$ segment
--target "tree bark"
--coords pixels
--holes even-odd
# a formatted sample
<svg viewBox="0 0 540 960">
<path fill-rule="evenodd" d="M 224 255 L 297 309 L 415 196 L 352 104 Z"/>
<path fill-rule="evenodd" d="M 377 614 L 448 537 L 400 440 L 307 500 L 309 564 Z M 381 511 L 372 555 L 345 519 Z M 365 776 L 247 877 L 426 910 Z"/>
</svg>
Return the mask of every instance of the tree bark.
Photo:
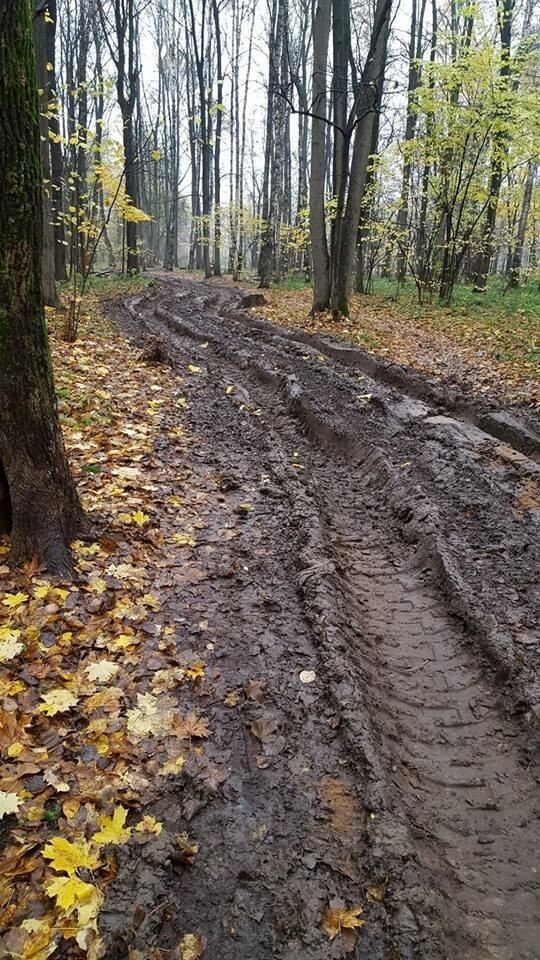
<svg viewBox="0 0 540 960">
<path fill-rule="evenodd" d="M 404 142 L 405 150 L 404 154 L 400 202 L 397 218 L 397 228 L 400 245 L 397 266 L 397 279 L 400 284 L 405 280 L 407 268 L 407 253 L 409 246 L 409 203 L 411 172 L 411 162 L 407 152 L 407 146 L 415 136 L 417 121 L 417 113 L 415 109 L 415 95 L 421 81 L 421 73 L 418 65 L 422 52 L 423 23 L 426 4 L 426 0 L 421 0 L 420 12 L 417 14 L 417 0 L 413 0 L 411 19 L 411 27 L 409 49 L 409 68 L 407 102 L 407 112 Z"/>
<path fill-rule="evenodd" d="M 223 111 L 223 87 L 221 33 L 219 14 L 219 8 L 217 0 L 213 0 L 213 11 L 216 47 L 217 92 L 215 145 L 214 152 L 214 276 L 221 277 L 221 181 L 220 160 Z"/>
<path fill-rule="evenodd" d="M 339 246 L 333 255 L 331 305 L 335 314 L 348 315 L 348 299 L 353 270 L 358 229 L 371 152 L 373 148 L 373 133 L 378 120 L 385 72 L 392 0 L 378 0 L 375 15 L 369 51 L 363 71 L 355 111 L 357 118 L 350 166 L 351 172 L 347 197 L 339 238 Z"/>
<path fill-rule="evenodd" d="M 69 542 L 83 528 L 84 518 L 70 473 L 57 415 L 52 369 L 44 316 L 41 282 L 42 252 L 41 191 L 38 107 L 33 36 L 34 7 L 32 0 L 3 0 L 0 10 L 0 100 L 4 113 L 0 131 L 0 166 L 3 172 L 3 188 L 0 192 L 0 483 L 4 520 L 11 519 L 11 564 L 20 564 L 36 557 L 52 571 L 66 573 L 71 569 Z"/>
<path fill-rule="evenodd" d="M 508 277 L 509 286 L 515 288 L 519 286 L 520 276 L 527 223 L 530 209 L 537 166 L 537 161 L 530 161 L 527 167 L 527 172 L 522 203 L 515 244 L 510 254 Z"/>
<path fill-rule="evenodd" d="M 330 297 L 330 268 L 325 216 L 326 145 L 327 133 L 327 99 L 326 95 L 327 73 L 327 64 L 330 24 L 331 0 L 318 0 L 314 23 L 313 38 L 312 124 L 310 185 L 310 205 L 309 209 L 311 254 L 313 278 L 313 312 L 323 311 L 329 307 Z"/>
<path fill-rule="evenodd" d="M 55 256 L 55 241 L 51 189 L 51 168 L 49 126 L 47 115 L 49 111 L 50 89 L 47 66 L 47 32 L 49 25 L 45 18 L 44 11 L 34 20 L 34 31 L 36 62 L 36 78 L 38 89 L 41 169 L 42 175 L 43 252 L 42 271 L 42 286 L 44 303 L 48 306 L 54 307 L 58 305 L 58 301 L 55 278 L 56 273 Z"/>
<path fill-rule="evenodd" d="M 49 130 L 52 135 L 50 139 L 51 182 L 51 202 L 55 236 L 55 275 L 57 281 L 62 282 L 67 280 L 66 260 L 66 241 L 65 234 L 63 194 L 63 150 L 61 142 L 61 136 L 56 87 L 56 48 L 57 6 L 56 0 L 49 0 L 48 9 L 52 23 L 47 24 L 46 39 L 47 48 L 46 61 L 54 68 L 50 72 L 49 87 L 50 98 L 49 103 L 50 112 L 49 121 Z"/>
<path fill-rule="evenodd" d="M 482 248 L 478 257 L 474 289 L 475 293 L 482 293 L 486 291 L 489 272 L 493 251 L 493 243 L 500 191 L 503 179 L 503 157 L 507 135 L 503 132 L 496 132 L 493 138 L 492 156 L 489 183 L 489 198 L 482 238 Z M 501 87 L 504 92 L 507 88 L 510 75 L 510 66 L 512 19 L 514 4 L 514 0 L 497 0 L 497 8 L 499 31 L 501 43 L 501 65 L 499 73 Z"/>
<path fill-rule="evenodd" d="M 275 226 L 272 220 L 272 163 L 274 143 L 274 121 L 275 89 L 276 83 L 275 74 L 278 46 L 278 19 L 281 6 L 281 0 L 272 0 L 271 17 L 269 35 L 269 67 L 267 97 L 265 148 L 262 195 L 262 229 L 261 244 L 258 262 L 259 287 L 263 289 L 269 289 L 275 239 L 274 234 Z"/>
</svg>

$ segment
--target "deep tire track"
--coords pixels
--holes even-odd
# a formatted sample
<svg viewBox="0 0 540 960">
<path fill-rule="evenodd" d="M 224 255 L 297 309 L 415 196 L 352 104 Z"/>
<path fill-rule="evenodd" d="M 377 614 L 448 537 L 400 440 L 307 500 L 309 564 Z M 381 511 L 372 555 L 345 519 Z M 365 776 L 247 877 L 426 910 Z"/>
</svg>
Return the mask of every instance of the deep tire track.
<svg viewBox="0 0 540 960">
<path fill-rule="evenodd" d="M 340 707 L 350 747 L 372 774 L 366 794 L 374 809 L 372 833 L 373 856 L 395 873 L 396 935 L 403 956 L 534 960 L 540 935 L 539 887 L 531 856 L 539 841 L 534 778 L 522 761 L 523 731 L 506 713 L 501 690 L 478 644 L 469 618 L 464 624 L 433 576 L 434 565 L 427 560 L 434 526 L 421 530 L 427 506 L 411 481 L 400 483 L 372 447 L 362 450 L 364 437 L 355 436 L 354 421 L 360 418 L 350 395 L 352 378 L 319 368 L 294 345 L 279 350 L 279 344 L 246 329 L 246 321 L 224 320 L 208 309 L 220 294 L 198 296 L 195 283 L 179 296 L 133 305 L 134 314 L 143 317 L 148 331 L 157 332 L 165 319 L 174 332 L 170 342 L 211 343 L 213 376 L 239 372 L 248 403 L 259 406 L 290 461 L 296 456 L 302 469 L 288 484 L 291 510 L 305 529 L 297 547 L 307 614 L 324 650 L 336 652 L 336 674 L 348 662 L 351 682 L 342 674 L 331 693 Z M 380 393 L 380 403 L 369 415 L 384 449 L 384 428 L 395 440 L 397 418 L 389 412 L 395 400 Z M 312 444 L 292 421 L 287 408 L 318 443 Z M 305 399 L 302 378 L 309 368 L 309 400 Z M 335 458 L 337 448 L 349 458 L 346 463 Z M 200 349 L 200 360 L 208 362 L 207 350 Z M 335 451 L 330 461 L 322 446 Z"/>
</svg>

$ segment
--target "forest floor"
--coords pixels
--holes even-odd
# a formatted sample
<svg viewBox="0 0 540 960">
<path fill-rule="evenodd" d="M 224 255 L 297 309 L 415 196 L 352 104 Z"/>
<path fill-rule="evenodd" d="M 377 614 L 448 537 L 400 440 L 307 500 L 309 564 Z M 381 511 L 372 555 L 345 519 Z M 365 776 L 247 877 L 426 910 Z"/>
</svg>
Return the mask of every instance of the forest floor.
<svg viewBox="0 0 540 960">
<path fill-rule="evenodd" d="M 451 390 L 456 388 L 473 396 L 490 396 L 500 402 L 540 406 L 540 294 L 535 291 L 504 292 L 504 286 L 489 287 L 484 299 L 465 288 L 456 292 L 455 302 L 448 306 L 426 302 L 420 306 L 412 289 L 402 292 L 396 300 L 391 284 L 368 295 L 352 295 L 350 317 L 337 320 L 327 313 L 310 316 L 312 291 L 310 286 L 276 287 L 263 291 L 266 303 L 256 308 L 257 312 L 273 322 L 314 333 L 333 335 L 350 341 L 379 356 L 410 367 L 438 380 Z M 261 292 L 247 281 L 241 285 L 250 293 Z"/>
<path fill-rule="evenodd" d="M 540 439 L 533 406 L 488 391 L 479 397 L 317 332 L 276 327 L 229 285 L 161 277 L 151 287 L 110 303 L 105 321 L 94 302 L 77 345 L 54 344 L 61 413 L 71 461 L 92 525 L 93 540 L 76 544 L 77 574 L 73 583 L 53 583 L 35 566 L 16 573 L 0 569 L 1 747 L 0 810 L 4 849 L 0 955 L 13 958 L 80 957 L 111 960 L 324 960 L 348 956 L 373 960 L 535 960 L 540 939 L 539 879 L 533 857 L 540 840 L 534 760 L 540 714 L 538 667 L 540 523 Z"/>
</svg>

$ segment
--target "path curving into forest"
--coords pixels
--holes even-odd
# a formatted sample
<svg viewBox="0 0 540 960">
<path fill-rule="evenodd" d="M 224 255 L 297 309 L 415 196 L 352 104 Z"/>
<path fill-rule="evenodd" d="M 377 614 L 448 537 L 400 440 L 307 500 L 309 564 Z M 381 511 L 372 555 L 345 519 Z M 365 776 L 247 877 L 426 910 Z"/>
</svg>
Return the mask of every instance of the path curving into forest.
<svg viewBox="0 0 540 960">
<path fill-rule="evenodd" d="M 417 375 L 341 343 L 280 329 L 243 308 L 241 292 L 214 284 L 160 277 L 149 294 L 128 300 L 118 311 L 118 320 L 139 345 L 159 335 L 179 376 L 193 363 L 200 371 L 186 416 L 200 444 L 195 456 L 223 478 L 223 493 L 240 489 L 251 504 L 244 537 L 223 560 L 235 573 L 198 588 L 191 602 L 220 624 L 227 650 L 223 668 L 240 671 L 250 657 L 272 686 L 281 737 L 267 769 L 258 765 L 246 740 L 246 716 L 223 721 L 235 771 L 234 787 L 200 812 L 208 850 L 196 877 L 170 889 L 193 924 L 205 925 L 209 960 L 339 957 L 344 945 L 311 932 L 329 893 L 346 901 L 366 902 L 366 923 L 352 955 L 371 958 L 534 960 L 540 956 L 540 932 L 538 787 L 534 762 L 540 712 L 538 671 L 540 536 L 540 439 L 533 418 L 467 404 Z M 302 689 L 291 680 L 306 666 L 316 674 L 317 682 Z M 321 828 L 321 810 L 331 810 L 331 828 Z M 386 890 L 382 898 L 368 894 L 374 888 Z"/>
</svg>

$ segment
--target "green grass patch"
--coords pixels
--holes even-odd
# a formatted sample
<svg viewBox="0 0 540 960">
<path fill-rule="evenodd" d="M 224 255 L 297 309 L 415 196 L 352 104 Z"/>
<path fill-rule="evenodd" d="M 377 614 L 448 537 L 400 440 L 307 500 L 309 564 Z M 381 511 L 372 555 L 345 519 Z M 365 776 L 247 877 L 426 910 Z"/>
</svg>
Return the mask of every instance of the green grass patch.
<svg viewBox="0 0 540 960">
<path fill-rule="evenodd" d="M 85 293 L 93 294 L 100 297 L 108 298 L 122 295 L 139 293 L 143 291 L 152 285 L 154 281 L 152 277 L 144 274 L 129 275 L 113 274 L 109 274 L 102 276 L 90 275 L 86 281 Z M 67 282 L 59 285 L 61 291 L 69 296 L 73 287 L 73 283 Z M 77 277 L 77 292 L 80 293 L 82 278 Z"/>
</svg>

